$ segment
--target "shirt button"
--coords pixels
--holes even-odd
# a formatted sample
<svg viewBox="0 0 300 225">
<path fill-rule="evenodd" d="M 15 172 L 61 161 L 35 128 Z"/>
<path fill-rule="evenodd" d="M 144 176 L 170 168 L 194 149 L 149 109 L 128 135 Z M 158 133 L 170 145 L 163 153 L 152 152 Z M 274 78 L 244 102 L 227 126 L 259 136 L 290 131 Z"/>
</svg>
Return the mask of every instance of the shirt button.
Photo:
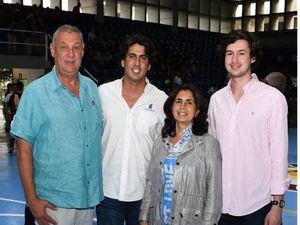
<svg viewBox="0 0 300 225">
<path fill-rule="evenodd" d="M 86 130 L 86 126 L 84 126 L 85 131 Z"/>
<path fill-rule="evenodd" d="M 88 168 L 90 164 L 88 162 L 87 164 Z"/>
<path fill-rule="evenodd" d="M 180 163 L 178 162 L 176 162 L 176 165 L 180 165 Z"/>
<path fill-rule="evenodd" d="M 89 145 L 86 145 L 86 147 L 89 147 Z"/>
<path fill-rule="evenodd" d="M 89 180 L 87 183 L 90 184 Z"/>
<path fill-rule="evenodd" d="M 173 220 L 176 218 L 174 216 L 170 218 Z"/>
<path fill-rule="evenodd" d="M 174 190 L 174 193 L 177 193 L 177 190 Z"/>
</svg>

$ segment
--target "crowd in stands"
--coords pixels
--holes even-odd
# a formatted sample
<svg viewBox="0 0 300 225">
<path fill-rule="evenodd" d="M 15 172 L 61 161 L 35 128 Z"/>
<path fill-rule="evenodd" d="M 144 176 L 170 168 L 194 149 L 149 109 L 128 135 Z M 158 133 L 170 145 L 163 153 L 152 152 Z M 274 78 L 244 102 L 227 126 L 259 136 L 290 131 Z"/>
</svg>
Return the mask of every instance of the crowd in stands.
<svg viewBox="0 0 300 225">
<path fill-rule="evenodd" d="M 103 22 L 96 22 L 95 15 L 83 14 L 78 13 L 80 5 L 75 6 L 72 12 L 62 11 L 58 6 L 53 9 L 35 5 L 31 7 L 18 4 L 4 4 L 0 5 L 0 28 L 6 28 L 12 31 L 4 33 L 0 29 L 0 38 L 11 42 L 30 43 L 34 44 L 45 43 L 44 36 L 40 34 L 36 34 L 32 31 L 37 31 L 52 34 L 59 25 L 68 24 L 78 26 L 84 35 L 85 45 L 85 55 L 82 65 L 97 79 L 99 84 L 113 80 L 122 76 L 119 52 L 120 41 L 127 35 L 134 33 L 139 33 L 148 37 L 153 41 L 156 48 L 150 71 L 148 75 L 149 80 L 155 85 L 169 93 L 173 87 L 185 82 L 190 82 L 195 84 L 207 98 L 216 90 L 222 87 L 226 83 L 227 77 L 223 63 L 219 58 L 216 51 L 216 47 L 222 34 L 183 28 L 176 28 L 171 26 L 155 24 L 110 17 L 104 17 Z M 45 47 L 41 46 L 27 45 L 23 48 L 18 45 L 9 45 L 9 53 L 14 54 L 43 55 Z M 28 30 L 32 32 L 20 33 L 12 32 L 15 30 Z M 265 74 L 258 73 L 263 79 L 270 71 Z M 291 81 L 288 76 L 288 83 Z"/>
<path fill-rule="evenodd" d="M 43 36 L 32 33 L 27 33 L 20 35 L 12 31 L 17 30 L 27 30 L 44 32 L 50 35 L 60 24 L 70 24 L 78 26 L 83 32 L 85 41 L 85 54 L 83 65 L 91 74 L 99 80 L 99 84 L 109 81 L 122 76 L 121 72 L 119 50 L 120 41 L 127 35 L 134 33 L 140 33 L 150 38 L 154 43 L 156 49 L 151 69 L 148 76 L 152 83 L 168 92 L 174 87 L 183 82 L 193 82 L 205 93 L 216 80 L 220 80 L 221 86 L 225 76 L 223 66 L 217 66 L 219 61 L 215 52 L 215 47 L 219 40 L 220 34 L 201 31 L 191 30 L 183 28 L 174 28 L 170 26 L 154 24 L 109 17 L 104 17 L 103 23 L 95 23 L 95 15 L 79 14 L 74 10 L 70 12 L 61 11 L 58 7 L 52 9 L 34 5 L 30 7 L 17 4 L 6 4 L 0 6 L 0 28 L 9 28 L 12 32 L 7 32 L 7 40 L 14 42 L 37 43 L 42 43 Z M 19 49 L 18 45 L 12 45 L 10 50 L 12 54 L 42 54 L 42 48 L 38 51 L 33 47 L 27 46 L 24 51 Z"/>
</svg>

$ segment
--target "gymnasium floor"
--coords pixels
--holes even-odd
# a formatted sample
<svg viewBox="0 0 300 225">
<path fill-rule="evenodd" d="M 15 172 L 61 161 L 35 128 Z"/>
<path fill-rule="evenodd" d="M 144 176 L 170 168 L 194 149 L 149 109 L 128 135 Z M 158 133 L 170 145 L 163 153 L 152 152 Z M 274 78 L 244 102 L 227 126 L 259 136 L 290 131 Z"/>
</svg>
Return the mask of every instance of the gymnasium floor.
<svg viewBox="0 0 300 225">
<path fill-rule="evenodd" d="M 16 156 L 9 156 L 7 153 L 6 135 L 4 131 L 3 126 L 4 122 L 2 117 L 2 113 L 0 113 L 0 182 L 0 225 L 23 225 L 24 223 L 23 215 L 24 207 L 24 197 L 21 185 L 19 179 L 17 169 L 16 160 Z M 284 208 L 283 219 L 283 225 L 297 225 L 297 191 L 293 190 L 289 190 L 286 195 L 286 207 Z M 297 143 L 296 139 L 297 135 L 297 129 L 289 129 L 289 163 L 297 164 Z M 293 184 L 296 184 L 297 168 L 291 166 L 289 175 L 293 180 Z M 96 219 L 94 219 L 94 224 L 96 224 Z M 293 186 L 293 189 L 296 189 L 296 186 Z"/>
</svg>

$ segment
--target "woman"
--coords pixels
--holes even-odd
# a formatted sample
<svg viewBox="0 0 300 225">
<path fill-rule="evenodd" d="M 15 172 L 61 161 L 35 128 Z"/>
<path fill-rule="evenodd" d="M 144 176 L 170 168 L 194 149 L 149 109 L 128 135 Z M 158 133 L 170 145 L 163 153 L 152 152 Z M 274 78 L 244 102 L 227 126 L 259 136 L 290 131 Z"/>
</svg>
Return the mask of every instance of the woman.
<svg viewBox="0 0 300 225">
<path fill-rule="evenodd" d="M 146 188 L 141 207 L 140 218 L 140 224 L 161 225 L 212 225 L 217 223 L 221 213 L 221 155 L 218 142 L 211 136 L 207 132 L 208 125 L 206 119 L 207 115 L 206 104 L 198 89 L 192 85 L 184 84 L 170 94 L 164 105 L 164 111 L 166 115 L 165 123 L 160 137 L 158 137 L 154 143 L 154 147 L 146 181 Z"/>
</svg>

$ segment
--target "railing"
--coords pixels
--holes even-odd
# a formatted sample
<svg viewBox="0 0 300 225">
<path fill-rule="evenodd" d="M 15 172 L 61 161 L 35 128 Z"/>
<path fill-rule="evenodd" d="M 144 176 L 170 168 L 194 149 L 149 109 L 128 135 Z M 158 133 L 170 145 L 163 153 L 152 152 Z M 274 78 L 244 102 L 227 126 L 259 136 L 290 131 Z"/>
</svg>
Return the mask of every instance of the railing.
<svg viewBox="0 0 300 225">
<path fill-rule="evenodd" d="M 48 61 L 48 41 L 47 34 L 42 32 L 36 31 L 30 31 L 26 30 L 14 29 L 0 28 L 0 54 L 5 55 L 5 54 L 12 55 L 26 55 L 44 57 L 46 63 Z"/>
<path fill-rule="evenodd" d="M 44 57 L 44 60 L 47 64 L 49 60 L 49 55 L 48 51 L 49 45 L 52 39 L 52 36 L 43 32 L 14 29 L 0 28 L 0 55 L 26 55 Z M 96 83 L 98 83 L 98 80 L 85 68 L 82 65 L 81 68 L 84 72 L 87 75 Z"/>
</svg>

